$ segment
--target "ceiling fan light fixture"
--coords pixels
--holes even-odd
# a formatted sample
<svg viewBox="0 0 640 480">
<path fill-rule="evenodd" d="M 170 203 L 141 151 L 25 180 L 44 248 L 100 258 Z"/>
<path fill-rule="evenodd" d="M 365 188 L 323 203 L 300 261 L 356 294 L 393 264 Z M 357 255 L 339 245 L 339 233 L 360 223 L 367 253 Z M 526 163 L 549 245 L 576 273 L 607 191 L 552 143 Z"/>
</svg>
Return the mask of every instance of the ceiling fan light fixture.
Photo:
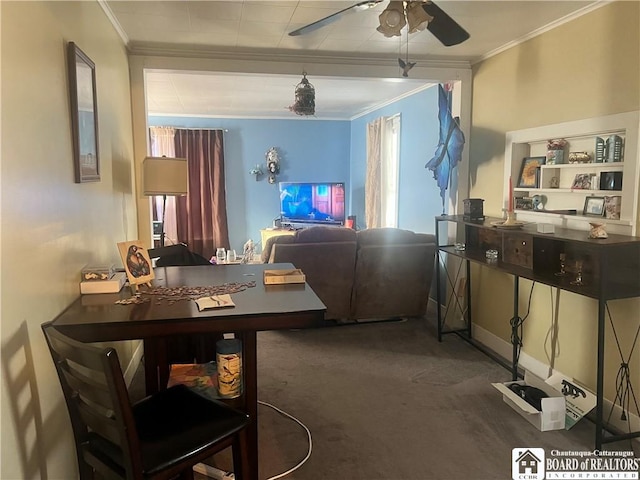
<svg viewBox="0 0 640 480">
<path fill-rule="evenodd" d="M 408 33 L 410 34 L 422 31 L 427 27 L 428 23 L 432 21 L 433 17 L 426 13 L 423 7 L 424 2 L 420 1 L 408 1 L 406 9 L 406 15 L 408 23 Z"/>
<path fill-rule="evenodd" d="M 306 72 L 303 72 L 303 77 L 299 84 L 296 86 L 295 93 L 295 103 L 288 109 L 299 115 L 304 116 L 315 115 L 315 87 L 306 79 Z"/>
<path fill-rule="evenodd" d="M 379 16 L 380 26 L 376 29 L 387 37 L 400 36 L 402 28 L 406 25 L 404 6 L 404 1 L 390 1 L 387 7 Z"/>
</svg>

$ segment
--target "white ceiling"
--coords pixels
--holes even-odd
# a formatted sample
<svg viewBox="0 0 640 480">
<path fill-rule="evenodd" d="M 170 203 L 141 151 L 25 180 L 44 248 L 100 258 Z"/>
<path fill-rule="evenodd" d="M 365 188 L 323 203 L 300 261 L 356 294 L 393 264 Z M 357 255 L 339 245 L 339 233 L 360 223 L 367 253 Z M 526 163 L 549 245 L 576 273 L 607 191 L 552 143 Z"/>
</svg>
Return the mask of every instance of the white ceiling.
<svg viewBox="0 0 640 480">
<path fill-rule="evenodd" d="M 351 12 L 333 23 L 306 35 L 291 37 L 289 32 L 361 1 L 262 0 L 208 1 L 113 1 L 101 2 L 132 53 L 186 55 L 274 55 L 292 58 L 339 58 L 343 61 L 367 59 L 397 65 L 399 57 L 422 64 L 471 64 L 598 7 L 604 2 L 588 1 L 467 1 L 439 0 L 436 4 L 470 33 L 470 39 L 460 45 L 445 47 L 427 30 L 409 35 L 408 45 L 405 28 L 402 37 L 386 38 L 376 30 L 379 15 L 387 5 L 386 1 L 368 10 Z M 167 115 L 227 117 L 300 118 L 288 110 L 294 99 L 294 90 L 302 75 L 206 74 L 189 72 L 147 71 L 148 110 L 150 114 Z M 383 80 L 308 76 L 316 91 L 316 118 L 348 119 L 424 87 L 425 81 L 402 77 L 398 67 L 398 78 Z"/>
</svg>

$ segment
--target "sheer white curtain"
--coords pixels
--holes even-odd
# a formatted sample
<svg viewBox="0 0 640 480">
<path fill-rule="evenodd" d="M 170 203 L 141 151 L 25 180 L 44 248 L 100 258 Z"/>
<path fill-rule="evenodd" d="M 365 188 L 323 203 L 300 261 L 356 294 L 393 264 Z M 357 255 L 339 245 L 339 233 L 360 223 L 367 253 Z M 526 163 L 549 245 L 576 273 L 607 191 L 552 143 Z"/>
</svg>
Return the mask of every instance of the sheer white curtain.
<svg viewBox="0 0 640 480">
<path fill-rule="evenodd" d="M 164 156 L 169 157 L 175 157 L 175 128 L 171 127 L 150 127 L 150 136 L 151 156 L 158 157 Z M 167 196 L 166 201 L 166 209 L 164 230 L 167 244 L 174 244 L 178 243 L 177 236 L 176 204 L 176 197 L 172 196 Z M 156 196 L 152 198 L 152 207 L 154 210 L 154 217 L 161 221 L 162 218 L 163 196 Z"/>
<path fill-rule="evenodd" d="M 381 137 L 382 133 L 383 117 L 380 117 L 367 124 L 367 162 L 365 188 L 365 216 L 366 228 L 376 228 L 381 226 Z"/>
<path fill-rule="evenodd" d="M 398 200 L 399 164 L 400 115 L 395 115 L 390 117 L 379 117 L 367 125 L 367 167 L 365 189 L 365 218 L 367 228 L 398 227 Z"/>
</svg>

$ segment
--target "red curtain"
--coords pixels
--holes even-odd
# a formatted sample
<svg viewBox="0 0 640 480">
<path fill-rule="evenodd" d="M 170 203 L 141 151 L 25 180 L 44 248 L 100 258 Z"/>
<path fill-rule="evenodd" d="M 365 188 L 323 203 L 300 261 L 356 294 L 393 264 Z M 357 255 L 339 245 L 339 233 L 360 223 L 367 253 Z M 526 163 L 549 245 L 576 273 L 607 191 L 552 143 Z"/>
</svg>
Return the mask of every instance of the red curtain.
<svg viewBox="0 0 640 480">
<path fill-rule="evenodd" d="M 217 247 L 229 248 L 229 242 L 226 203 L 224 164 L 223 130 L 199 130 L 177 129 L 175 136 L 175 153 L 177 158 L 186 158 L 188 165 L 188 195 L 176 198 L 178 240 L 187 244 L 190 250 L 208 259 L 214 255 Z"/>
</svg>

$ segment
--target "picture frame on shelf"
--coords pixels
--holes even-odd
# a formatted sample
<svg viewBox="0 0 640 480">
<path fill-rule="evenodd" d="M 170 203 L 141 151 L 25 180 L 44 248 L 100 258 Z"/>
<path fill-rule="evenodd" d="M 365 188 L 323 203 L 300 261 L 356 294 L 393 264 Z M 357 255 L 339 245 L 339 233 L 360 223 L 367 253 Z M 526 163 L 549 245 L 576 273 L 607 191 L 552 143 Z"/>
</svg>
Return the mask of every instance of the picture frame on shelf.
<svg viewBox="0 0 640 480">
<path fill-rule="evenodd" d="M 516 197 L 515 200 L 515 209 L 518 210 L 532 210 L 534 209 L 533 204 L 533 198 L 531 197 Z"/>
<path fill-rule="evenodd" d="M 75 182 L 80 183 L 100 181 L 100 173 L 96 81 L 95 63 L 73 42 L 68 42 L 67 47 L 67 58 L 73 153 L 74 160 Z"/>
<path fill-rule="evenodd" d="M 546 164 L 546 156 L 537 156 L 533 157 L 525 157 L 522 162 L 517 187 L 520 188 L 539 188 L 539 178 L 540 166 Z"/>
<path fill-rule="evenodd" d="M 605 197 L 587 196 L 585 200 L 583 211 L 583 216 L 598 217 L 603 217 L 605 210 Z"/>
<path fill-rule="evenodd" d="M 604 214 L 605 218 L 615 220 L 619 220 L 621 211 L 621 196 L 604 196 Z"/>
<path fill-rule="evenodd" d="M 573 181 L 571 189 L 592 189 L 592 182 L 595 177 L 595 173 L 586 173 L 584 174 L 576 174 Z"/>
</svg>

